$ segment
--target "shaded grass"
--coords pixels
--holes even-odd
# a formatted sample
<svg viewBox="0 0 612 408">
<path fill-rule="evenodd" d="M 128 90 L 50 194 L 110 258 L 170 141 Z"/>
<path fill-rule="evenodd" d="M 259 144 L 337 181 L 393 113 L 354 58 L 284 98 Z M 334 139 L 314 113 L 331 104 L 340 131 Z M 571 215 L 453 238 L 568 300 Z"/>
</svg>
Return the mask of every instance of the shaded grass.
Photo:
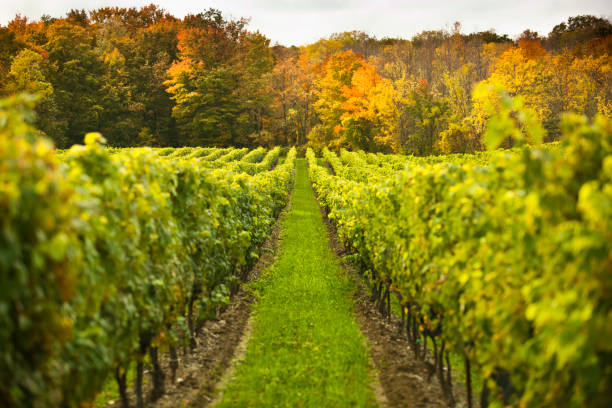
<svg viewBox="0 0 612 408">
<path fill-rule="evenodd" d="M 339 260 L 329 247 L 326 229 L 308 179 L 305 159 L 297 159 L 296 186 L 293 195 L 293 207 L 285 220 L 280 254 L 274 266 L 267 270 L 253 287 L 259 298 L 254 310 L 253 334 L 249 342 L 244 359 L 237 364 L 234 377 L 225 391 L 220 406 L 313 407 L 375 406 L 375 398 L 370 386 L 372 382 L 365 341 L 354 318 L 351 296 L 355 287 L 349 277 L 342 272 Z"/>
</svg>

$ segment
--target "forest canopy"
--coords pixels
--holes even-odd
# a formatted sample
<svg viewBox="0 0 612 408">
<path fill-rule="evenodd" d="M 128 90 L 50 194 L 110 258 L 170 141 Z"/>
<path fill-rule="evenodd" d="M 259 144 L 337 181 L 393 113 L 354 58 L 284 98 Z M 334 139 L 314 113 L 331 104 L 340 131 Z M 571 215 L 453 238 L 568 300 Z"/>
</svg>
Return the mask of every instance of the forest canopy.
<svg viewBox="0 0 612 408">
<path fill-rule="evenodd" d="M 487 120 L 506 94 L 516 98 L 545 125 L 547 142 L 559 138 L 559 122 L 564 112 L 574 112 L 591 117 L 597 114 L 612 115 L 612 24 L 608 19 L 587 15 L 571 17 L 555 26 L 546 36 L 526 29 L 516 40 L 490 31 L 464 34 L 458 22 L 449 30 L 425 31 L 409 39 L 374 37 L 360 31 L 338 33 L 302 47 L 275 46 L 261 32 L 249 30 L 247 18 L 230 19 L 214 8 L 178 19 L 156 5 L 139 8 L 106 7 L 90 11 L 73 9 L 63 18 L 45 16 L 35 21 L 19 15 L 0 29 L 0 94 L 32 93 L 38 95 L 36 126 L 62 148 L 81 142 L 86 132 L 101 132 L 112 146 L 237 146 L 308 145 L 317 150 L 324 147 L 357 149 L 420 155 L 475 151 L 484 148 L 482 138 Z"/>
</svg>

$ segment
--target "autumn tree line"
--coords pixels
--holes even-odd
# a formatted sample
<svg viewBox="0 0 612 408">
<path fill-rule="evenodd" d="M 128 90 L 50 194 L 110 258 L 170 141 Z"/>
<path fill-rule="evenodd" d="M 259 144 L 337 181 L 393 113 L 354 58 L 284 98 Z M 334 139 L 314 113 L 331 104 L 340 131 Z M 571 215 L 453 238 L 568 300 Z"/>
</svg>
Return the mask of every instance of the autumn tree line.
<svg viewBox="0 0 612 408">
<path fill-rule="evenodd" d="M 155 5 L 138 8 L 107 7 L 91 11 L 72 10 L 63 18 L 42 17 L 38 22 L 18 15 L 0 30 L 0 95 L 30 92 L 38 95 L 36 126 L 62 148 L 81 142 L 85 132 L 100 131 L 113 146 L 205 146 L 306 145 L 315 148 L 347 148 L 421 155 L 481 150 L 485 124 L 501 95 L 519 96 L 545 126 L 548 140 L 557 139 L 560 116 L 569 110 L 592 117 L 598 113 L 612 116 L 612 23 L 607 19 L 588 15 L 572 17 L 554 27 L 545 37 L 527 29 L 517 40 L 491 31 L 463 34 L 458 22 L 448 30 L 425 31 L 410 39 L 390 38 L 377 39 L 359 31 L 339 33 L 302 47 L 273 46 L 263 34 L 247 30 L 248 19 L 228 19 L 215 9 L 178 19 Z"/>
</svg>

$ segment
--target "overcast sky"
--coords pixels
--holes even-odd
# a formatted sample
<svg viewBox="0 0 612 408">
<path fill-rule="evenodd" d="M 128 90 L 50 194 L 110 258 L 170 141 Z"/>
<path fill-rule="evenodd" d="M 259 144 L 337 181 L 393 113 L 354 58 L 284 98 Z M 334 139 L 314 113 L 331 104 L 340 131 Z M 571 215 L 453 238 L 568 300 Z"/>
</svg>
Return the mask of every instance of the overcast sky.
<svg viewBox="0 0 612 408">
<path fill-rule="evenodd" d="M 177 17 L 190 13 L 195 14 L 211 7 L 219 9 L 232 18 L 246 17 L 251 19 L 249 30 L 258 30 L 268 36 L 272 41 L 285 45 L 301 45 L 313 42 L 336 32 L 360 30 L 377 37 L 397 37 L 408 38 L 424 30 L 450 28 L 455 21 L 461 22 L 463 33 L 486 30 L 492 28 L 498 33 L 515 36 L 528 28 L 545 35 L 557 24 L 571 16 L 589 14 L 612 18 L 612 0 L 512 0 L 498 1 L 476 0 L 252 0 L 161 0 L 153 2 Z M 44 13 L 58 18 L 74 7 L 88 10 L 109 5 L 124 7 L 149 5 L 152 0 L 0 0 L 0 24 L 5 25 L 18 13 L 33 19 L 39 19 Z"/>
</svg>

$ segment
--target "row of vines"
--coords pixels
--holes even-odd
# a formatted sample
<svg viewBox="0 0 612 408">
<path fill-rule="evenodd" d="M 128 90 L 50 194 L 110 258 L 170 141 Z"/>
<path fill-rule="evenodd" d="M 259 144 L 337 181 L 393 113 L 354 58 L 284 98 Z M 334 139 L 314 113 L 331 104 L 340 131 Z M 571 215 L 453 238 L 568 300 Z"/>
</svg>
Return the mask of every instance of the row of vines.
<svg viewBox="0 0 612 408">
<path fill-rule="evenodd" d="M 391 313 L 391 295 L 399 298 L 403 316 L 402 330 L 412 342 L 415 353 L 426 360 L 453 404 L 454 400 L 448 351 L 464 357 L 469 406 L 475 403 L 470 384 L 470 372 L 477 370 L 486 378 L 479 405 L 535 407 L 600 407 L 612 405 L 612 238 L 612 120 L 599 116 L 591 123 L 581 117 L 567 115 L 562 125 L 563 141 L 552 146 L 517 147 L 510 151 L 492 151 L 475 156 L 458 155 L 425 159 L 341 151 L 340 156 L 324 150 L 322 164 L 311 149 L 307 153 L 310 176 L 320 202 L 372 286 L 373 294 L 382 312 Z M 507 135 L 530 131 L 509 121 L 492 137 L 502 141 Z"/>
<path fill-rule="evenodd" d="M 293 182 L 296 151 L 292 148 L 279 166 L 280 149 L 247 151 L 240 149 L 107 149 L 100 134 L 87 134 L 84 144 L 58 153 L 47 139 L 39 137 L 32 126 L 31 107 L 26 100 L 0 101 L 0 399 L 6 407 L 80 407 L 90 403 L 110 376 L 116 378 L 124 407 L 128 405 L 126 371 L 135 362 L 138 405 L 142 406 L 143 360 L 151 361 L 154 398 L 163 392 L 164 374 L 159 365 L 159 350 L 170 351 L 174 371 L 176 362 L 176 348 L 183 342 L 193 345 L 198 323 L 222 304 L 256 258 L 276 216 L 286 204 Z M 243 165 L 249 174 L 239 171 Z"/>
</svg>

